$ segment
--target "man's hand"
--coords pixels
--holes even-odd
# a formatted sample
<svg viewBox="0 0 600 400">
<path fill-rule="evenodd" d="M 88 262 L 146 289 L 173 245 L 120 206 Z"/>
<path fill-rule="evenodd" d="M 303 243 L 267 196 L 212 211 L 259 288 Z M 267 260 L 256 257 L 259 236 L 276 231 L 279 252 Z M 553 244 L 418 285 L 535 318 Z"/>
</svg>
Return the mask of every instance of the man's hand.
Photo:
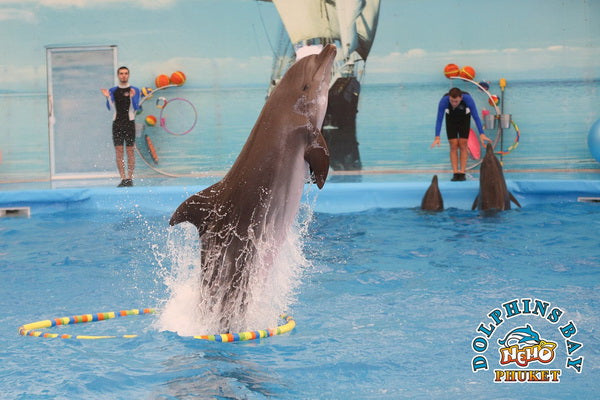
<svg viewBox="0 0 600 400">
<path fill-rule="evenodd" d="M 493 144 L 492 140 L 486 136 L 486 135 L 482 133 L 479 137 L 483 147 L 487 146 L 486 145 L 486 142 L 490 142 L 488 143 Z"/>
<path fill-rule="evenodd" d="M 439 148 L 440 144 L 441 140 L 440 141 L 440 136 L 436 136 L 433 142 L 430 147 L 431 148 L 435 148 L 433 147 L 438 146 Z"/>
</svg>

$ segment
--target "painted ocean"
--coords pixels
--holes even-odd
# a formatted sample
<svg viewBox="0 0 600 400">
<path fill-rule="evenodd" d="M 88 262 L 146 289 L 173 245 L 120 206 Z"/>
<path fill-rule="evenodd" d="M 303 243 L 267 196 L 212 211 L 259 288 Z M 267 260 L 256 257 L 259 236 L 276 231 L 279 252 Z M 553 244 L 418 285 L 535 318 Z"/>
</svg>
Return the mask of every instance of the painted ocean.
<svg viewBox="0 0 600 400">
<path fill-rule="evenodd" d="M 543 179 L 574 171 L 596 172 L 600 166 L 592 157 L 587 146 L 587 137 L 590 127 L 600 116 L 600 81 L 509 81 L 504 93 L 504 113 L 509 114 L 521 132 L 517 147 L 514 125 L 504 131 L 502 149 L 515 148 L 502 158 L 506 172 L 552 172 Z M 198 123 L 185 135 L 171 135 L 158 125 L 151 127 L 142 124 L 146 115 L 160 113 L 158 101 L 148 100 L 138 118 L 140 129 L 138 143 L 140 153 L 148 165 L 138 159 L 137 176 L 161 176 L 157 171 L 175 175 L 220 175 L 229 168 L 239 153 L 264 103 L 266 87 L 216 88 L 199 89 L 184 87 L 165 89 L 161 94 L 167 101 L 176 98 L 186 99 L 195 106 Z M 447 142 L 442 131 L 442 148 L 429 149 L 433 139 L 437 102 L 453 83 L 474 95 L 480 112 L 484 108 L 492 110 L 483 92 L 465 81 L 443 81 L 426 84 L 363 85 L 360 96 L 357 130 L 358 147 L 363 170 L 374 176 L 398 173 L 407 175 L 446 171 L 449 167 Z M 50 143 L 48 132 L 47 102 L 45 93 L 0 93 L 0 118 L 3 122 L 0 171 L 0 178 L 3 182 L 48 179 Z M 165 122 L 175 131 L 184 132 L 192 123 L 189 109 L 182 107 L 179 111 L 173 106 Z M 106 144 L 110 151 L 110 115 L 104 107 L 103 100 L 99 95 L 97 110 L 83 109 L 73 106 L 73 117 L 85 121 L 89 113 L 106 113 Z M 150 136 L 159 158 L 158 163 L 151 159 L 144 137 Z M 497 82 L 491 82 L 490 93 L 501 95 Z M 86 140 L 85 127 L 74 142 Z M 498 133 L 495 129 L 485 132 L 492 138 Z M 332 178 L 344 179 L 343 175 Z"/>
</svg>

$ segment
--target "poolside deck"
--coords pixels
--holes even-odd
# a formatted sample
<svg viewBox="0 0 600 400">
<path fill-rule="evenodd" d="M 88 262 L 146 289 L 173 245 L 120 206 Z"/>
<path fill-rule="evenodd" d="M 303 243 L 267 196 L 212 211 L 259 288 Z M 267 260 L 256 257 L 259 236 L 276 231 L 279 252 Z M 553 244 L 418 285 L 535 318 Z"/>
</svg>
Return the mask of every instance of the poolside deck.
<svg viewBox="0 0 600 400">
<path fill-rule="evenodd" d="M 171 211 L 190 195 L 205 188 L 221 177 L 215 176 L 192 178 L 139 178 L 133 188 L 115 188 L 116 179 L 97 179 L 0 184 L 0 208 L 21 207 L 30 207 L 32 213 L 53 212 L 68 208 L 91 208 L 112 210 L 127 209 L 134 207 Z M 305 200 L 311 199 L 314 211 L 333 213 L 362 211 L 374 208 L 418 207 L 435 170 L 425 174 L 349 175 L 333 174 L 320 192 L 314 185 L 305 187 Z M 600 198 L 600 181 L 598 173 L 579 173 L 575 174 L 562 173 L 561 177 L 547 173 L 528 174 L 506 173 L 508 188 L 524 207 L 534 204 L 549 202 L 575 202 L 584 198 Z M 446 208 L 470 209 L 479 187 L 478 177 L 474 173 L 466 182 L 450 182 L 450 174 L 442 171 L 439 184 Z"/>
</svg>

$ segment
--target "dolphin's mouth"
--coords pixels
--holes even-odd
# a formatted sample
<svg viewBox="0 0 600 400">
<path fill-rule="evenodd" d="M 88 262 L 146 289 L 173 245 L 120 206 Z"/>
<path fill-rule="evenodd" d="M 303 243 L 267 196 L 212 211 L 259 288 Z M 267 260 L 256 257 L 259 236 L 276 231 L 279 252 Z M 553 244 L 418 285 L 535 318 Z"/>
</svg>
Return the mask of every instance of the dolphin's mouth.
<svg viewBox="0 0 600 400">
<path fill-rule="evenodd" d="M 324 47 L 319 55 L 319 57 L 328 58 L 329 56 L 329 61 L 332 62 L 337 52 L 336 46 L 333 44 L 329 44 Z"/>
<path fill-rule="evenodd" d="M 313 76 L 313 80 L 317 85 L 314 99 L 319 105 L 314 116 L 311 119 L 313 124 L 320 129 L 323 123 L 327 106 L 329 88 L 332 77 L 332 68 L 337 52 L 336 46 L 332 44 L 327 44 L 317 56 L 317 61 L 319 65 Z"/>
<path fill-rule="evenodd" d="M 322 82 L 329 82 L 331 78 L 331 73 L 326 73 L 323 71 L 331 71 L 334 60 L 337 53 L 337 49 L 335 45 L 331 44 L 326 45 L 318 56 L 320 63 L 320 67 L 317 69 L 316 74 L 322 74 Z"/>
</svg>

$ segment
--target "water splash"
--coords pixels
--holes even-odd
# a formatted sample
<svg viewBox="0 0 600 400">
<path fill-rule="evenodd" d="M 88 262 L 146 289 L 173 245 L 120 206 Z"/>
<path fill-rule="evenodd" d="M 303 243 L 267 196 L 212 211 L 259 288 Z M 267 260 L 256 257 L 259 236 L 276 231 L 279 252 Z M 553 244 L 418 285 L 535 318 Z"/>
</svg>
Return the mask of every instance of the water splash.
<svg viewBox="0 0 600 400">
<path fill-rule="evenodd" d="M 303 253 L 303 240 L 312 217 L 312 209 L 307 205 L 301 205 L 299 216 L 287 233 L 284 240 L 268 235 L 259 240 L 251 241 L 256 250 L 250 262 L 244 269 L 245 290 L 241 291 L 240 297 L 231 302 L 232 308 L 225 311 L 233 316 L 232 331 L 239 331 L 263 329 L 277 325 L 281 312 L 288 312 L 296 297 L 302 274 L 310 266 Z M 221 293 L 215 293 L 213 288 L 206 284 L 212 271 L 203 272 L 201 265 L 201 254 L 197 230 L 192 224 L 184 223 L 169 229 L 166 254 L 155 253 L 155 257 L 160 267 L 160 277 L 167 289 L 168 296 L 161 308 L 161 312 L 155 323 L 155 328 L 161 331 L 173 331 L 183 336 L 222 333 L 220 328 L 224 311 L 219 307 L 215 307 L 214 299 L 219 297 L 230 288 L 217 288 Z"/>
</svg>

